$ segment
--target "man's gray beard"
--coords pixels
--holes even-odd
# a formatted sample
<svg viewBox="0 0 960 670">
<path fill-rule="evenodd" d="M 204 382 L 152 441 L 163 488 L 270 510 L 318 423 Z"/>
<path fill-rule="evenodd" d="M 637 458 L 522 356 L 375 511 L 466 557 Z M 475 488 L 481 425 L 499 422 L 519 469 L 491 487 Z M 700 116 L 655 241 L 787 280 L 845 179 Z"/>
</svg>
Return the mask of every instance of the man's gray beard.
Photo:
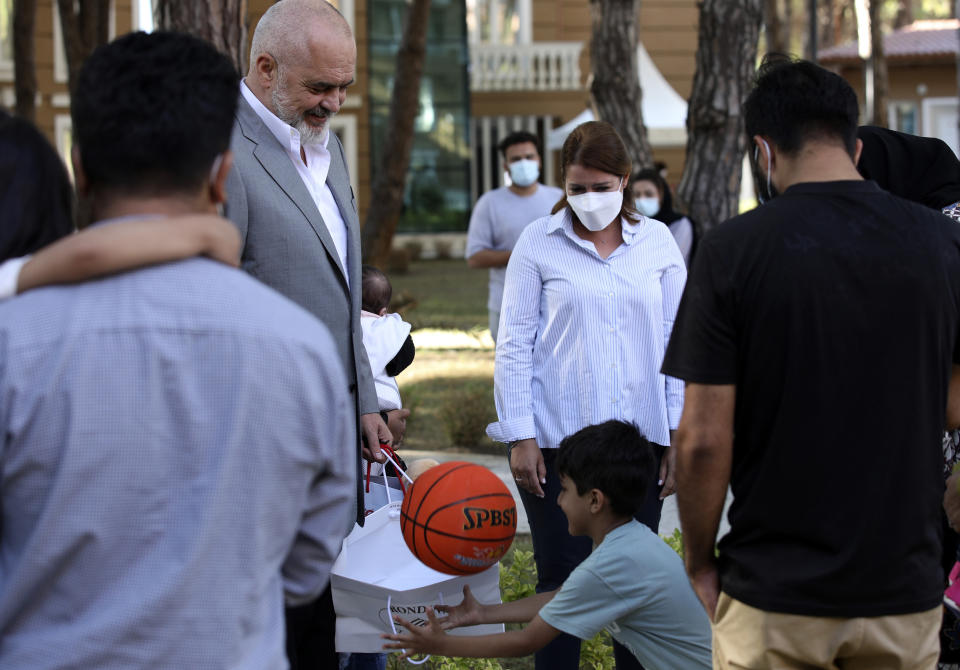
<svg viewBox="0 0 960 670">
<path fill-rule="evenodd" d="M 322 144 L 326 141 L 330 120 L 335 113 L 329 113 L 322 128 L 316 128 L 308 124 L 305 117 L 307 113 L 300 113 L 295 110 L 280 86 L 272 91 L 272 101 L 276 110 L 276 116 L 299 132 L 301 145 L 311 145 Z"/>
</svg>

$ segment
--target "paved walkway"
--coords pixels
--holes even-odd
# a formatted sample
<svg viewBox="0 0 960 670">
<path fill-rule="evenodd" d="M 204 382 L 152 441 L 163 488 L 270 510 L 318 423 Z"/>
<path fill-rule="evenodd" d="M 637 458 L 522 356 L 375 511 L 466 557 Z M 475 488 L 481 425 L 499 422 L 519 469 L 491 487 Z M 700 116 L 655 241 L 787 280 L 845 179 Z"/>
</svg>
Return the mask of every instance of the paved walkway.
<svg viewBox="0 0 960 670">
<path fill-rule="evenodd" d="M 469 461 L 484 466 L 498 475 L 514 496 L 517 501 L 518 523 L 517 533 L 529 534 L 529 524 L 518 494 L 516 484 L 509 468 L 505 454 L 499 455 L 468 453 L 455 453 L 443 451 L 434 452 L 414 450 L 401 447 L 400 452 L 407 464 L 419 458 L 432 458 L 440 462 L 459 460 Z M 675 496 L 671 496 L 664 501 L 659 529 L 660 535 L 672 535 L 674 529 L 679 528 L 679 523 Z M 720 527 L 720 535 L 723 535 L 730 529 L 726 519 L 726 512 L 733 497 L 728 494 L 726 505 Z"/>
</svg>

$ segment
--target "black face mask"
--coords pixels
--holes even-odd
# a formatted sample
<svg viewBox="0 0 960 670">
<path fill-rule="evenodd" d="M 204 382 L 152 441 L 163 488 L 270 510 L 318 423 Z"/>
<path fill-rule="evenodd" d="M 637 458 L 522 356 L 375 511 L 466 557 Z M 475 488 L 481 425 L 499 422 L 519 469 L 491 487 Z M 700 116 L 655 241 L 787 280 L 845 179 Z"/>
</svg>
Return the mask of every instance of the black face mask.
<svg viewBox="0 0 960 670">
<path fill-rule="evenodd" d="M 754 181 L 755 190 L 758 200 L 761 205 L 771 200 L 779 194 L 777 190 L 770 179 L 770 174 L 763 175 L 760 169 L 758 160 L 759 154 L 759 146 L 755 146 L 753 157 L 750 163 Z M 768 167 L 770 162 L 768 154 Z"/>
</svg>

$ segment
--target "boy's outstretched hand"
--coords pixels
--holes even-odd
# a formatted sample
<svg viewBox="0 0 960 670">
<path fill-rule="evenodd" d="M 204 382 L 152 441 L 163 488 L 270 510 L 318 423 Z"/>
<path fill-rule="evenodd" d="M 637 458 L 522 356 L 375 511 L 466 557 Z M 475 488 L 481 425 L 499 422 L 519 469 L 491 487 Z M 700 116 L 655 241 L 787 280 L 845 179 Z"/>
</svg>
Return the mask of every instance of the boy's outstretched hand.
<svg viewBox="0 0 960 670">
<path fill-rule="evenodd" d="M 381 637 L 394 643 L 384 645 L 383 649 L 392 650 L 404 650 L 400 658 L 403 659 L 420 654 L 426 654 L 449 655 L 444 652 L 444 643 L 447 637 L 432 607 L 427 607 L 426 612 L 429 622 L 424 626 L 418 626 L 398 616 L 393 617 L 396 624 L 405 628 L 407 632 L 403 634 L 385 634 Z"/>
<path fill-rule="evenodd" d="M 439 621 L 442 630 L 449 630 L 456 627 L 476 625 L 484 623 L 482 615 L 484 606 L 473 597 L 469 585 L 464 585 L 463 590 L 464 597 L 461 603 L 455 606 L 443 605 L 438 605 L 435 610 L 448 615 Z"/>
</svg>

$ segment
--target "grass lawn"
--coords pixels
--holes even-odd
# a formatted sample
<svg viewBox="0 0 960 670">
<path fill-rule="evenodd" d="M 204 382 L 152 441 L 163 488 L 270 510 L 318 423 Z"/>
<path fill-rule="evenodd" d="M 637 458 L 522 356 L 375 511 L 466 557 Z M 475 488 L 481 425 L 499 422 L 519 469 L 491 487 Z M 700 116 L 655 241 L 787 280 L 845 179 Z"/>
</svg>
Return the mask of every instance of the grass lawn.
<svg viewBox="0 0 960 670">
<path fill-rule="evenodd" d="M 463 259 L 412 261 L 408 273 L 391 275 L 390 279 L 394 290 L 394 302 L 405 319 L 412 324 L 415 330 L 427 328 L 449 330 L 476 331 L 488 329 L 487 295 L 488 271 L 469 268 Z"/>
<path fill-rule="evenodd" d="M 487 423 L 496 420 L 493 398 L 493 344 L 487 331 L 487 273 L 470 269 L 463 260 L 431 260 L 412 263 L 409 273 L 391 276 L 396 304 L 404 318 L 413 325 L 417 351 L 414 363 L 397 377 L 404 405 L 412 410 L 405 445 L 412 449 L 435 450 L 469 450 L 502 453 L 502 446 L 496 446 L 484 433 Z M 457 427 L 453 434 L 448 427 Z"/>
</svg>

